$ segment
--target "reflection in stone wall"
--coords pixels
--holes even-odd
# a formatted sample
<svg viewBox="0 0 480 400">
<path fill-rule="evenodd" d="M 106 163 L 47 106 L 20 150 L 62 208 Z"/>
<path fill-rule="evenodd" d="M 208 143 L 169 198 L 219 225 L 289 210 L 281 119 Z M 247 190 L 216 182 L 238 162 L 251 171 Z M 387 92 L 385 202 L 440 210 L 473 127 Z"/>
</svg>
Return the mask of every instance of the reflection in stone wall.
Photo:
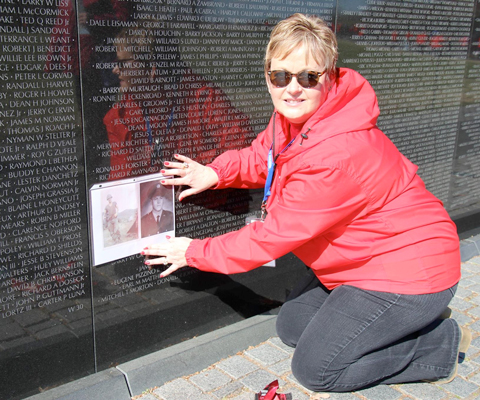
<svg viewBox="0 0 480 400">
<path fill-rule="evenodd" d="M 0 392 L 1 398 L 16 398 L 19 394 L 34 390 L 66 376 L 65 371 L 71 376 L 93 370 L 90 276 L 83 163 L 83 146 L 81 126 L 78 76 L 71 60 L 78 43 L 70 36 L 58 36 L 59 31 L 69 33 L 69 26 L 57 27 L 58 20 L 68 18 L 72 14 L 62 8 L 63 2 L 1 1 L 0 70 L 1 89 L 0 98 L 0 167 L 1 173 L 0 216 L 0 326 L 1 372 L 4 377 Z M 26 371 L 28 384 L 24 384 L 21 371 Z M 71 357 L 78 359 L 77 365 L 71 366 Z M 38 357 L 43 358 L 45 365 L 38 364 Z"/>
<path fill-rule="evenodd" d="M 340 53 L 342 65 L 352 66 L 365 76 L 377 92 L 381 113 L 379 125 L 405 155 L 419 166 L 419 173 L 430 190 L 443 201 L 453 217 L 470 210 L 457 207 L 450 199 L 452 188 L 457 180 L 454 174 L 454 158 L 458 132 L 459 116 L 462 106 L 463 84 L 467 68 L 476 61 L 468 57 L 471 41 L 470 34 L 475 4 L 471 1 L 444 1 L 432 3 L 428 1 L 407 1 L 403 3 L 371 0 L 355 6 L 346 2 L 340 2 L 338 32 L 339 39 L 348 41 L 348 50 Z M 478 196 L 472 193 L 473 197 L 478 204 Z"/>
<path fill-rule="evenodd" d="M 51 45 L 52 17 L 40 16 L 29 16 L 33 10 L 28 7 L 5 7 L 3 11 L 20 15 L 14 24 L 5 27 L 8 34 L 1 35 L 2 92 L 0 106 L 0 114 L 2 118 L 1 182 L 2 230 L 2 277 L 7 279 L 1 283 L 12 302 L 2 302 L 3 316 L 18 315 L 26 311 L 67 299 L 85 295 L 85 276 L 79 272 L 84 266 L 88 271 L 88 257 L 84 239 L 85 221 L 84 182 L 82 172 L 82 142 L 75 93 L 75 80 L 72 72 L 49 69 L 46 65 L 50 57 L 46 50 L 52 46 L 66 49 L 75 45 L 66 41 L 60 44 Z M 66 280 L 74 282 L 77 290 L 65 295 Z M 56 15 L 51 9 L 47 15 Z"/>
<path fill-rule="evenodd" d="M 452 213 L 472 214 L 478 211 L 480 203 L 480 163 L 478 159 L 480 148 L 480 2 L 477 0 L 473 22 L 471 29 L 472 35 L 469 41 L 469 52 L 464 75 L 461 108 L 458 126 L 458 133 L 455 151 L 454 173 L 451 180 L 452 184 L 450 195 L 450 208 Z"/>
<path fill-rule="evenodd" d="M 0 0 L 0 350 L 2 382 L 0 397 L 15 399 L 145 354 L 278 306 L 304 268 L 289 257 L 279 259 L 275 269 L 262 268 L 245 275 L 227 277 L 186 269 L 173 276 L 160 280 L 158 270 L 149 271 L 138 254 L 92 268 L 89 253 L 90 230 L 87 197 L 91 186 L 160 171 L 163 162 L 179 152 L 205 164 L 225 150 L 246 147 L 267 124 L 273 108 L 264 82 L 263 57 L 269 34 L 276 22 L 297 11 L 322 16 L 338 33 L 341 65 L 359 70 L 371 83 L 378 95 L 381 112 L 379 126 L 418 167 L 429 189 L 443 200 L 452 217 L 479 216 L 480 153 L 480 1 L 344 1 L 266 0 L 262 1 L 126 0 Z M 262 193 L 254 191 L 227 190 L 203 193 L 176 205 L 176 235 L 199 238 L 222 234 L 243 226 L 246 217 L 258 211 Z"/>
</svg>

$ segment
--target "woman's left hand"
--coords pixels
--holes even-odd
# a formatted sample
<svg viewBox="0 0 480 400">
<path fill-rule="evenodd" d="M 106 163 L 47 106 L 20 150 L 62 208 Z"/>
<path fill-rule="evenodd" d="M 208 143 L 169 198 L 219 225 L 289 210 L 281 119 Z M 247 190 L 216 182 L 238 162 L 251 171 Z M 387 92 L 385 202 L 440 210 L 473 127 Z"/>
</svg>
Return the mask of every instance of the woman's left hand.
<svg viewBox="0 0 480 400">
<path fill-rule="evenodd" d="M 145 263 L 150 267 L 158 265 L 161 266 L 171 264 L 167 269 L 160 274 L 161 279 L 162 278 L 169 275 L 179 269 L 188 265 L 186 258 L 186 252 L 193 239 L 182 237 L 169 239 L 167 243 L 153 244 L 146 247 L 141 254 L 147 256 Z M 154 256 L 159 258 L 151 258 L 148 256 Z"/>
</svg>

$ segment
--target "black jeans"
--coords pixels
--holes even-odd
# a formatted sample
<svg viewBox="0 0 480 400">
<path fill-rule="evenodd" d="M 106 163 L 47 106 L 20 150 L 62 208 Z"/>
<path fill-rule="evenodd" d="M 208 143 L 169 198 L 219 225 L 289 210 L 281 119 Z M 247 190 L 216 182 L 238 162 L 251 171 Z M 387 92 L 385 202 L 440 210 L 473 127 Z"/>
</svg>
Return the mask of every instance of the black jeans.
<svg viewBox="0 0 480 400">
<path fill-rule="evenodd" d="M 456 286 L 439 293 L 420 295 L 407 295 L 365 290 L 345 285 L 330 291 L 318 282 L 306 284 L 307 291 L 288 301 L 283 305 L 277 319 L 277 331 L 280 338 L 285 344 L 296 348 L 292 359 L 292 371 L 297 380 L 309 390 L 339 392 L 352 391 L 378 383 L 391 384 L 445 378 L 452 372 L 458 357 L 458 349 L 461 336 L 459 326 L 453 319 L 439 320 L 439 316 L 445 309 L 455 294 Z"/>
</svg>

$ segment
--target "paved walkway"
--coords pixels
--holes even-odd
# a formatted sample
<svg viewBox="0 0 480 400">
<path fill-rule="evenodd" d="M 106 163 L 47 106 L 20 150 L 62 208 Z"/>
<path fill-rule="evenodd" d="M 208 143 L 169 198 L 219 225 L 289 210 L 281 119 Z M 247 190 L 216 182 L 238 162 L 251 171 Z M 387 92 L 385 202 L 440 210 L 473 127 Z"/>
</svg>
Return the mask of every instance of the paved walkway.
<svg viewBox="0 0 480 400">
<path fill-rule="evenodd" d="M 424 383 L 393 385 L 387 386 L 383 385 L 351 393 L 314 393 L 307 390 L 297 383 L 290 370 L 290 362 L 294 350 L 282 344 L 276 336 L 261 344 L 247 349 L 233 356 L 219 361 L 208 368 L 195 374 L 179 378 L 158 387 L 148 389 L 141 395 L 133 398 L 144 400 L 254 400 L 254 394 L 271 381 L 279 379 L 281 393 L 293 393 L 293 400 L 316 400 L 328 398 L 334 400 L 401 400 L 405 399 L 428 400 L 439 400 L 462 399 L 471 400 L 480 398 L 480 255 L 462 263 L 462 276 L 457 293 L 451 304 L 454 318 L 461 324 L 470 328 L 473 336 L 472 344 L 463 363 L 459 364 L 458 377 L 450 383 L 441 385 Z"/>
</svg>

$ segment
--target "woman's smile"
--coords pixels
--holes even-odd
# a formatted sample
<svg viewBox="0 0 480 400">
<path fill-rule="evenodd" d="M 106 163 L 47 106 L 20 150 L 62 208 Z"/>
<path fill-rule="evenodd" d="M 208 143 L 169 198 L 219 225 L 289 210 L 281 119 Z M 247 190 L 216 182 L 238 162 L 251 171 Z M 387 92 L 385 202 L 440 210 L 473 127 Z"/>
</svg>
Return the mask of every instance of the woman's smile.
<svg viewBox="0 0 480 400">
<path fill-rule="evenodd" d="M 321 76 L 316 86 L 308 88 L 301 86 L 294 75 L 288 85 L 284 87 L 275 87 L 267 74 L 266 78 L 269 91 L 276 110 L 292 123 L 299 124 L 305 123 L 317 110 L 322 105 L 325 100 L 327 93 L 325 82 L 325 75 Z M 270 69 L 272 71 L 287 71 L 295 74 L 301 71 L 323 71 L 325 67 L 317 64 L 311 54 L 302 47 L 301 47 L 283 59 L 272 58 Z"/>
</svg>

